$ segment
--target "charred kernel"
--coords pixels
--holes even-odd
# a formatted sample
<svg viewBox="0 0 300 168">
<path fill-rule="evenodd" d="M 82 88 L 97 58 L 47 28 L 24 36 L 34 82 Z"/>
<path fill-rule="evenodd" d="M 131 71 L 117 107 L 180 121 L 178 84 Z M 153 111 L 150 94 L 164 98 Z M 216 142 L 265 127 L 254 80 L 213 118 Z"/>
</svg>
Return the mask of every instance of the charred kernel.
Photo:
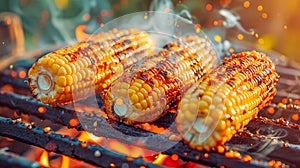
<svg viewBox="0 0 300 168">
<path fill-rule="evenodd" d="M 113 104 L 110 100 L 114 97 L 118 97 L 122 96 L 119 91 L 114 91 L 114 95 L 107 94 L 105 104 L 107 111 L 109 117 L 125 122 L 129 124 L 141 122 L 150 122 L 155 120 L 166 113 L 166 111 L 170 109 L 170 104 L 177 104 L 181 98 L 182 93 L 187 90 L 190 86 L 202 77 L 207 72 L 209 72 L 216 58 L 216 54 L 211 45 L 210 42 L 203 38 L 196 36 L 188 36 L 183 38 L 181 42 L 171 42 L 170 46 L 161 50 L 151 59 L 141 63 L 141 65 L 137 68 L 132 68 L 134 74 L 127 77 L 131 80 L 129 81 L 120 78 L 115 81 L 120 83 L 124 82 L 129 84 L 130 94 L 129 92 L 129 102 L 134 106 L 126 106 L 130 109 L 127 109 L 126 115 L 120 116 L 114 113 L 115 108 L 112 108 Z M 187 110 L 197 110 L 197 101 L 191 104 Z M 128 99 L 127 95 L 125 95 L 124 99 Z M 136 109 L 143 109 L 140 112 Z M 192 121 L 192 116 L 188 119 Z M 147 98 L 151 96 L 151 100 Z M 137 117 L 140 121 L 136 121 Z M 131 110 L 130 108 L 136 108 Z"/>
<path fill-rule="evenodd" d="M 50 53 L 39 59 L 31 68 L 28 73 L 31 88 L 37 99 L 41 100 L 43 103 L 55 105 L 60 104 L 65 104 L 74 101 L 80 100 L 92 95 L 94 91 L 90 87 L 94 87 L 91 85 L 84 85 L 85 83 L 90 82 L 94 83 L 96 90 L 101 92 L 105 89 L 109 87 L 116 78 L 121 76 L 125 69 L 143 59 L 151 56 L 153 44 L 147 33 L 136 29 L 129 29 L 111 32 L 96 34 L 87 41 L 76 44 Z M 70 86 L 72 91 L 76 92 L 76 96 L 66 96 L 62 98 L 64 94 L 68 93 L 70 89 L 62 89 L 58 92 L 55 85 L 63 87 Z M 38 76 L 48 76 L 48 86 L 45 85 L 45 80 L 38 80 Z M 121 56 L 126 54 L 126 58 Z M 44 87 L 39 86 L 44 85 Z"/>
<path fill-rule="evenodd" d="M 204 149 L 208 151 L 215 149 L 220 150 L 218 146 L 222 146 L 228 141 L 239 131 L 243 130 L 244 126 L 248 124 L 257 114 L 259 110 L 269 105 L 276 92 L 276 85 L 279 77 L 275 70 L 275 67 L 270 58 L 262 53 L 253 51 L 234 54 L 229 58 L 224 59 L 222 64 L 189 89 L 183 97 L 182 102 L 183 104 L 179 106 L 179 113 L 176 119 L 177 126 L 179 131 L 192 136 L 202 139 L 206 132 L 210 130 L 208 126 L 214 121 L 216 122 L 216 128 L 210 133 L 211 137 L 206 137 L 206 141 L 199 142 L 186 137 L 183 138 L 189 143 L 190 147 L 198 149 Z M 206 128 L 204 129 L 195 129 L 187 130 L 186 121 L 192 116 L 188 110 L 194 97 L 198 98 L 198 109 L 192 111 L 197 114 L 194 120 L 203 122 L 196 122 L 198 128 Z M 240 159 L 241 155 L 237 152 L 230 151 L 225 153 L 225 156 L 236 159 Z M 272 114 L 275 112 L 274 109 L 269 107 L 267 111 Z M 267 68 L 268 73 L 264 72 Z"/>
</svg>

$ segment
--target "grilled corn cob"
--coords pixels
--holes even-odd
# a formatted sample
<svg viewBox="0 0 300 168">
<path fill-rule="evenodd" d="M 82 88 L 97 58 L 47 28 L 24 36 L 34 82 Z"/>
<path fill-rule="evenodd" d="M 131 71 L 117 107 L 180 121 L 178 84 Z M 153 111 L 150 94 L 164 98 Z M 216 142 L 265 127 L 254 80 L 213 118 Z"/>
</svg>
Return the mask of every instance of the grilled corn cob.
<svg viewBox="0 0 300 168">
<path fill-rule="evenodd" d="M 176 104 L 181 97 L 181 93 L 182 93 L 212 68 L 216 58 L 216 54 L 210 42 L 206 39 L 195 36 L 188 36 L 177 43 L 173 42 L 166 44 L 158 54 L 157 59 L 146 63 L 139 68 L 135 69 L 132 76 L 117 79 L 104 99 L 105 101 L 105 107 L 109 117 L 115 120 L 122 121 L 128 124 L 147 122 L 153 121 L 164 114 L 169 107 L 170 104 Z"/>
<path fill-rule="evenodd" d="M 68 47 L 56 51 L 48 54 L 38 60 L 31 68 L 28 73 L 30 85 L 33 95 L 44 103 L 53 105 L 60 104 L 65 104 L 69 102 L 79 100 L 90 96 L 97 91 L 102 91 L 110 86 L 111 82 L 120 76 L 121 76 L 125 69 L 132 65 L 141 59 L 149 55 L 153 48 L 153 44 L 151 39 L 146 32 L 140 31 L 135 29 L 119 30 L 114 29 L 106 33 L 101 33 L 96 35 L 87 41 Z"/>
<path fill-rule="evenodd" d="M 275 71 L 275 67 L 269 57 L 262 53 L 253 51 L 251 52 L 244 52 L 232 55 L 232 57 L 224 59 L 221 65 L 206 76 L 202 78 L 200 82 L 193 86 L 187 91 L 179 105 L 178 113 L 176 120 L 178 131 L 182 133 L 185 139 L 191 147 L 200 150 L 204 149 L 208 151 L 213 150 L 230 140 L 235 133 L 243 129 L 257 114 L 259 110 L 268 105 L 276 93 L 276 84 L 278 80 L 278 75 Z M 194 120 L 192 129 L 189 127 Z"/>
</svg>

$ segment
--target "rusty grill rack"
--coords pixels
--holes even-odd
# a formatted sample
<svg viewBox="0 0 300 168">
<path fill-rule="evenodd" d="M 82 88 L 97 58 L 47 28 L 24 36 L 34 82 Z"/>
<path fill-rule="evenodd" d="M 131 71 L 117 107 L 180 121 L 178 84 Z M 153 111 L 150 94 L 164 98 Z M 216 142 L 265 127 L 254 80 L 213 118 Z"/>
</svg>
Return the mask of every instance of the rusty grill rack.
<svg viewBox="0 0 300 168">
<path fill-rule="evenodd" d="M 279 161 L 285 165 L 292 167 L 300 167 L 300 163 L 298 157 L 300 153 L 300 128 L 299 124 L 300 120 L 293 120 L 292 114 L 300 115 L 297 106 L 292 104 L 292 100 L 300 99 L 300 92 L 298 80 L 300 76 L 300 70 L 290 64 L 278 64 L 277 70 L 281 77 L 278 86 L 278 93 L 270 106 L 275 110 L 274 114 L 270 114 L 267 107 L 259 112 L 259 117 L 251 121 L 244 131 L 235 135 L 226 145 L 228 149 L 238 151 L 243 155 L 247 154 L 252 157 L 251 162 L 245 162 L 241 159 L 228 158 L 223 155 L 216 152 L 209 152 L 207 158 L 207 152 L 194 150 L 181 141 L 168 150 L 161 153 L 170 155 L 177 154 L 180 159 L 210 166 L 218 167 L 222 166 L 229 167 L 259 167 L 274 166 L 275 161 Z M 19 60 L 12 64 L 14 68 L 8 67 L 0 73 L 0 87 L 8 84 L 17 89 L 14 93 L 0 90 L 0 106 L 14 110 L 20 114 L 26 114 L 64 126 L 78 130 L 87 130 L 97 136 L 101 136 L 116 139 L 123 143 L 132 144 L 131 140 L 121 136 L 110 129 L 107 131 L 92 131 L 95 130 L 106 130 L 106 128 L 111 127 L 126 134 L 138 137 L 150 137 L 143 141 L 143 148 L 158 151 L 163 144 L 157 144 L 156 141 L 168 142 L 172 143 L 168 136 L 153 133 L 142 129 L 138 127 L 131 126 L 116 122 L 109 123 L 96 112 L 91 113 L 85 112 L 80 113 L 87 124 L 83 125 L 79 124 L 75 126 L 69 123 L 70 119 L 78 118 L 75 111 L 59 107 L 51 107 L 42 103 L 31 97 L 28 86 L 26 82 L 26 78 L 20 78 L 7 73 L 11 70 L 17 71 L 21 69 L 27 71 L 36 59 L 31 60 Z M 114 152 L 100 146 L 88 144 L 81 142 L 76 138 L 61 135 L 52 131 L 44 133 L 43 128 L 25 123 L 20 120 L 15 120 L 1 116 L 0 119 L 0 136 L 9 138 L 45 149 L 49 151 L 61 154 L 75 158 L 97 166 L 109 167 L 110 163 L 114 163 L 118 167 L 161 167 L 140 158 L 134 158 L 130 159 L 125 155 Z M 10 154 L 6 151 L 0 149 L 0 161 L 5 165 L 24 167 L 32 167 L 32 165 L 39 167 L 36 162 L 32 162 L 21 157 Z M 160 127 L 166 127 L 170 125 L 169 121 L 174 121 L 175 115 L 170 113 L 156 122 L 151 123 Z M 284 107 L 278 106 L 283 99 L 288 100 Z M 42 113 L 38 112 L 38 107 L 44 107 L 46 112 Z M 96 151 L 101 155 L 94 156 Z"/>
</svg>

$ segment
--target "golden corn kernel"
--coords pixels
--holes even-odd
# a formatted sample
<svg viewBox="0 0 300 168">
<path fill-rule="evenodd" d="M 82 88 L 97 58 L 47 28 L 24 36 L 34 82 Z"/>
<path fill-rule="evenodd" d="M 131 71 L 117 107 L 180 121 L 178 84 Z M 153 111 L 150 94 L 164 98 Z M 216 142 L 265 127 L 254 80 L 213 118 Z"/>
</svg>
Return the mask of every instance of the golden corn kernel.
<svg viewBox="0 0 300 168">
<path fill-rule="evenodd" d="M 153 44 L 151 38 L 145 32 L 134 29 L 126 29 L 128 30 L 110 31 L 106 33 L 97 34 L 89 39 L 89 41 L 79 43 L 50 53 L 39 59 L 28 72 L 28 76 L 30 79 L 30 86 L 35 97 L 45 103 L 54 105 L 59 104 L 65 104 L 72 101 L 86 98 L 94 93 L 93 88 L 82 88 L 85 87 L 92 87 L 94 84 L 96 90 L 101 92 L 110 86 L 113 81 L 122 75 L 126 68 L 128 68 L 142 59 L 150 57 L 153 50 Z M 55 89 L 54 85 L 64 86 L 71 86 L 70 89 L 66 89 L 66 93 L 72 90 L 74 91 L 81 90 L 77 92 L 73 92 L 76 96 L 61 97 L 56 95 L 59 94 L 64 94 L 61 89 L 59 93 Z M 39 75 L 49 76 L 46 86 L 42 81 L 37 79 Z M 88 82 L 92 82 L 93 84 L 83 85 Z M 126 58 L 121 56 L 126 54 Z M 138 83 L 140 86 L 142 83 Z"/>
<path fill-rule="evenodd" d="M 140 67 L 135 69 L 133 76 L 130 76 L 131 81 L 125 83 L 131 84 L 128 89 L 131 103 L 135 106 L 128 106 L 127 115 L 123 115 L 128 118 L 123 118 L 114 113 L 114 104 L 112 98 L 121 96 L 119 92 L 115 92 L 114 95 L 107 94 L 105 98 L 105 107 L 110 118 L 112 118 L 123 121 L 129 124 L 136 122 L 146 122 L 152 121 L 165 114 L 166 110 L 168 110 L 170 103 L 181 99 L 181 92 L 186 91 L 189 87 L 203 76 L 204 72 L 208 72 L 213 65 L 216 58 L 216 54 L 211 45 L 207 40 L 196 36 L 188 36 L 182 39 L 184 43 L 175 42 L 171 42 L 165 45 L 154 58 L 143 63 Z M 197 109 L 197 102 L 185 108 L 190 109 Z M 209 101 L 205 104 L 211 104 L 212 98 L 208 96 L 204 101 Z M 141 108 L 135 104 L 140 104 L 142 108 L 142 111 L 137 111 Z M 123 78 L 117 80 L 120 84 L 124 79 Z M 150 101 L 149 96 L 152 96 L 151 103 L 146 103 Z M 213 94 L 208 92 L 206 94 L 211 96 Z M 139 121 L 134 120 L 138 117 Z M 134 109 L 134 107 L 138 107 L 138 109 Z M 133 117 L 128 117 L 126 116 L 135 116 Z"/>
<path fill-rule="evenodd" d="M 188 90 L 184 96 L 183 101 L 179 105 L 179 111 L 176 120 L 178 131 L 184 133 L 189 133 L 195 137 L 202 139 L 208 139 L 203 142 L 186 140 L 192 148 L 209 150 L 216 149 L 221 152 L 225 152 L 220 147 L 230 140 L 236 132 L 243 130 L 243 127 L 246 125 L 257 115 L 258 111 L 264 107 L 269 105 L 275 94 L 278 77 L 274 65 L 269 57 L 262 53 L 253 51 L 251 52 L 243 52 L 238 54 L 234 54 L 229 58 L 225 58 L 221 64 L 209 74 Z M 199 98 L 197 110 L 192 110 L 196 114 L 194 120 L 203 122 L 197 122 L 193 127 L 194 129 L 189 130 L 187 126 L 191 116 L 191 111 L 187 110 L 192 104 L 193 98 Z M 241 154 L 232 151 L 224 153 L 226 157 L 241 159 Z M 213 131 L 208 136 L 204 133 L 208 131 Z M 249 86 L 245 87 L 247 83 Z"/>
<path fill-rule="evenodd" d="M 56 74 L 60 67 L 58 64 L 53 64 L 52 67 L 52 71 L 55 75 Z"/>
<path fill-rule="evenodd" d="M 67 74 L 67 72 L 65 68 L 64 67 L 60 67 L 58 70 L 57 75 L 62 76 L 68 75 Z"/>
<path fill-rule="evenodd" d="M 67 84 L 67 78 L 64 76 L 58 76 L 56 79 L 56 84 L 60 86 L 66 86 Z"/>
<path fill-rule="evenodd" d="M 67 86 L 68 85 L 69 86 L 73 84 L 73 80 L 71 75 L 66 75 Z"/>
<path fill-rule="evenodd" d="M 143 84 L 143 88 L 145 88 L 148 93 L 151 92 L 152 88 L 147 84 Z"/>
<path fill-rule="evenodd" d="M 133 104 L 134 104 L 139 102 L 139 98 L 137 94 L 133 94 L 130 98 Z"/>
</svg>

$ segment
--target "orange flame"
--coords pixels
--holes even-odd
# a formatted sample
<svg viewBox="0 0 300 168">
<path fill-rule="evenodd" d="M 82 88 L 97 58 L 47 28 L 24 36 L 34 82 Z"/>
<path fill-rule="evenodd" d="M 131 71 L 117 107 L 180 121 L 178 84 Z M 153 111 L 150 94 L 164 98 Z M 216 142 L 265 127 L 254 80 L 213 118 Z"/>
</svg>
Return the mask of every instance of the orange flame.
<svg viewBox="0 0 300 168">
<path fill-rule="evenodd" d="M 78 138 L 79 141 L 80 139 L 80 141 L 89 143 L 94 144 L 100 143 L 104 138 L 102 137 L 98 137 L 94 135 L 91 133 L 85 131 L 81 132 L 81 133 Z"/>
<path fill-rule="evenodd" d="M 49 162 L 49 155 L 47 151 L 45 150 L 44 150 L 41 155 L 39 160 L 39 164 L 43 167 L 48 167 L 46 168 L 50 167 Z"/>
<path fill-rule="evenodd" d="M 62 159 L 61 168 L 69 168 L 70 158 L 68 156 L 62 155 Z"/>
<path fill-rule="evenodd" d="M 155 160 L 152 162 L 153 164 L 162 165 L 167 157 L 169 156 L 164 154 L 159 154 L 156 159 L 157 160 Z"/>
<path fill-rule="evenodd" d="M 78 41 L 84 41 L 88 39 L 91 35 L 92 34 L 88 34 L 83 31 L 85 30 L 87 26 L 83 24 L 80 25 L 78 25 L 75 30 L 75 36 Z"/>
<path fill-rule="evenodd" d="M 134 158 L 143 156 L 154 152 L 152 152 L 149 150 L 144 149 L 139 147 L 125 144 L 120 142 L 116 140 L 109 140 L 109 149 L 110 149 L 119 153 L 127 155 Z"/>
</svg>

